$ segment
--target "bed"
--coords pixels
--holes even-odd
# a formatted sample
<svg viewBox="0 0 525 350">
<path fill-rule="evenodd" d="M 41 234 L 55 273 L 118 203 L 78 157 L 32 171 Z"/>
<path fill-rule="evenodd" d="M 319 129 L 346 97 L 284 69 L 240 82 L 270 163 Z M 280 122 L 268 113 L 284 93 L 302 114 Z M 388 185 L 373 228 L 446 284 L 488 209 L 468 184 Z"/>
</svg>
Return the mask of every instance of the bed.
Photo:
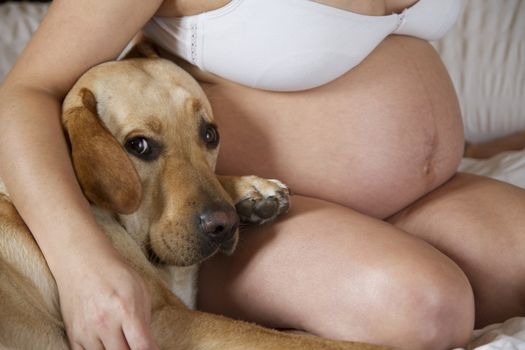
<svg viewBox="0 0 525 350">
<path fill-rule="evenodd" d="M 481 142 L 525 129 L 525 0 L 467 0 L 464 4 L 464 11 L 454 28 L 440 41 L 433 43 L 448 68 L 459 97 L 464 120 L 466 140 L 473 142 Z M 38 2 L 8 2 L 0 4 L 0 84 L 47 10 L 47 4 Z M 501 153 L 491 158 L 483 160 L 464 158 L 460 166 L 461 171 L 488 176 L 525 188 L 525 150 Z M 525 317 L 516 317 L 499 324 L 495 324 L 475 331 L 467 349 L 489 350 L 504 349 L 525 349 Z"/>
</svg>

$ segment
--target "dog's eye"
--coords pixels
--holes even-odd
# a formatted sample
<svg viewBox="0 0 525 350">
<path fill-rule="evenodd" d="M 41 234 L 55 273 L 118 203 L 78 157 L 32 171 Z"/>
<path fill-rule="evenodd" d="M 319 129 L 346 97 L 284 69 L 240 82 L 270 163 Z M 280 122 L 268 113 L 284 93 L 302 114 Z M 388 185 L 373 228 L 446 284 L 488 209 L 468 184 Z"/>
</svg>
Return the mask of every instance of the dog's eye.
<svg viewBox="0 0 525 350">
<path fill-rule="evenodd" d="M 201 127 L 201 136 L 207 147 L 211 149 L 214 148 L 218 147 L 220 137 L 216 126 L 212 124 L 204 123 Z"/>
<path fill-rule="evenodd" d="M 130 139 L 126 142 L 125 147 L 127 151 L 140 159 L 148 161 L 153 160 L 157 158 L 160 152 L 160 146 L 154 141 L 142 136 L 138 136 Z"/>
<path fill-rule="evenodd" d="M 146 139 L 144 138 L 135 138 L 128 141 L 127 146 L 137 154 L 141 155 L 145 155 L 151 152 L 151 149 Z"/>
</svg>

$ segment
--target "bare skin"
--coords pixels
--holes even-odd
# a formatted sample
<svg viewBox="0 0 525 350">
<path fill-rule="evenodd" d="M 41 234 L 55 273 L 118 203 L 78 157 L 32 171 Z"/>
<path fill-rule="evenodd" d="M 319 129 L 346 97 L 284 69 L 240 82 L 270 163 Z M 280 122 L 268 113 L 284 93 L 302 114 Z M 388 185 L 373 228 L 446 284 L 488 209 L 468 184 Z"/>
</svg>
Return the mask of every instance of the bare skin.
<svg viewBox="0 0 525 350">
<path fill-rule="evenodd" d="M 442 184 L 452 176 L 462 155 L 464 145 L 459 107 L 453 88 L 446 71 L 435 51 L 427 43 L 413 38 L 394 36 L 388 38 L 360 65 L 335 81 L 319 88 L 301 92 L 284 94 L 245 88 L 237 84 L 220 81 L 204 85 L 224 134 L 218 170 L 222 172 L 258 173 L 283 179 L 291 184 L 295 192 L 341 204 L 377 218 L 386 218 Z M 236 127 L 239 119 L 244 120 L 243 128 Z"/>
<path fill-rule="evenodd" d="M 237 254 L 231 258 L 217 257 L 205 265 L 201 272 L 199 304 L 203 309 L 276 327 L 290 327 L 336 338 L 352 337 L 363 340 L 378 339 L 387 344 L 410 348 L 445 348 L 465 344 L 474 324 L 478 327 L 524 313 L 525 284 L 519 276 L 525 267 L 525 262 L 518 254 L 506 253 L 524 245 L 522 213 L 525 209 L 525 190 L 492 180 L 454 173 L 463 151 L 462 125 L 455 93 L 441 61 L 429 44 L 412 38 L 394 36 L 387 39 L 360 65 L 336 81 L 311 91 L 288 94 L 279 94 L 250 89 L 218 80 L 205 85 L 224 137 L 219 169 L 223 173 L 256 173 L 285 180 L 296 193 L 293 212 L 276 227 L 248 230 Z M 384 244 L 401 244 L 390 260 Z M 386 274 L 376 279 L 378 269 Z M 379 336 L 370 329 L 384 330 Z M 436 266 L 450 270 L 436 272 Z M 421 239 L 439 250 L 430 249 Z M 402 264 L 406 257 L 412 263 Z M 213 288 L 219 282 L 224 288 Z"/>
<path fill-rule="evenodd" d="M 438 186 L 445 197 L 453 187 L 441 184 L 453 175 L 462 144 L 457 103 L 439 62 L 416 39 L 390 39 L 361 68 L 361 79 L 352 80 L 352 72 L 326 87 L 327 94 L 305 110 L 299 105 L 311 92 L 293 102 L 280 94 L 259 94 L 227 82 L 208 86 L 225 140 L 221 172 L 261 170 L 260 175 L 275 174 L 289 182 L 302 196 L 296 196 L 294 214 L 273 229 L 272 245 L 262 243 L 268 232 L 252 232 L 235 258 L 245 262 L 243 274 L 227 268 L 233 260 L 219 259 L 205 268 L 201 285 L 205 288 L 213 272 L 229 287 L 229 295 L 201 296 L 201 305 L 224 312 L 217 304 L 230 305 L 235 316 L 258 320 L 270 326 L 302 329 L 339 338 L 363 339 L 374 335 L 375 342 L 401 346 L 430 348 L 463 343 L 468 337 L 474 319 L 470 285 L 456 263 L 463 268 L 475 290 L 482 322 L 502 317 L 484 306 L 501 294 L 482 287 L 492 285 L 478 269 L 480 256 L 476 253 L 454 262 L 405 230 L 433 243 L 436 231 L 451 234 L 450 244 L 438 248 L 455 259 L 451 246 L 460 251 L 464 242 L 439 214 L 435 223 L 418 220 L 417 210 L 392 218 L 396 227 L 371 217 L 388 217 Z M 54 0 L 46 18 L 0 89 L 0 119 L 3 146 L 0 150 L 0 173 L 20 214 L 31 229 L 57 281 L 69 338 L 74 349 L 156 349 L 149 328 L 149 298 L 141 281 L 118 256 L 96 224 L 74 177 L 59 122 L 60 101 L 76 79 L 89 67 L 116 57 L 127 43 L 152 15 L 187 15 L 222 6 L 228 1 L 146 1 L 98 0 L 89 2 Z M 454 213 L 464 219 L 462 236 L 482 237 L 477 245 L 492 246 L 495 222 L 484 225 L 467 225 L 479 217 Z M 502 202 L 498 220 L 505 220 L 504 231 L 497 236 L 510 237 L 522 223 Z M 254 148 L 249 158 L 271 165 L 271 169 L 261 168 L 238 150 L 256 135 L 267 147 L 266 153 Z M 484 200 L 500 187 L 487 180 L 479 180 L 472 190 Z M 512 267 L 498 274 L 502 284 L 522 265 L 507 254 L 502 264 Z M 364 4 L 348 0 L 342 8 L 372 15 L 381 15 L 376 9 L 355 7 Z M 416 76 L 380 75 L 373 70 L 383 64 Z M 317 244 L 326 246 L 311 264 L 301 254 Z M 523 202 L 520 190 L 501 184 L 512 196 L 517 211 Z M 398 11 L 416 1 L 400 4 L 385 2 L 385 11 Z M 522 286 L 515 287 L 505 310 L 512 310 Z M 290 286 L 289 271 L 304 271 L 303 278 Z M 288 264 L 265 265 L 269 258 L 286 258 Z M 354 139 L 340 135 L 341 122 L 352 131 Z M 312 288 L 322 276 L 333 288 Z M 381 319 L 385 320 L 380 332 L 365 329 Z M 324 103 L 329 96 L 351 101 L 346 104 Z M 391 89 L 386 96 L 376 89 L 379 81 Z M 330 268 L 330 264 L 348 267 L 348 275 Z M 383 263 L 385 243 L 391 251 Z M 396 307 L 412 311 L 407 315 L 397 312 Z M 368 263 L 378 264 L 374 276 Z M 429 74 L 416 80 L 417 75 L 429 70 Z M 304 115 L 305 121 L 298 122 L 295 115 Z M 326 238 L 327 232 L 334 232 L 332 241 Z M 483 212 L 483 221 L 494 217 Z M 358 305 L 370 305 L 366 313 Z M 419 61 L 418 71 L 409 67 Z M 317 265 L 317 273 L 306 270 Z M 253 108 L 257 102 L 263 114 Z M 348 259 L 348 253 L 354 251 L 354 259 Z M 246 130 L 237 127 L 240 119 Z M 386 149 L 394 159 L 382 154 Z M 423 118 L 419 124 L 413 114 Z M 421 88 L 430 88 L 420 96 Z M 333 313 L 334 319 L 322 319 Z M 330 167 L 323 163 L 332 158 Z M 334 134 L 340 138 L 333 144 Z M 369 298 L 373 290 L 377 298 Z M 64 256 L 65 251 L 76 253 Z"/>
<path fill-rule="evenodd" d="M 330 6 L 366 15 L 383 15 L 395 12 L 399 12 L 408 7 L 414 4 L 416 0 L 330 0 L 313 0 L 315 1 Z M 157 11 L 157 15 L 164 16 L 176 16 L 196 14 L 207 11 L 219 8 L 228 4 L 231 0 L 214 0 L 210 1 L 194 0 L 165 0 Z"/>
<path fill-rule="evenodd" d="M 259 322 L 268 326 L 294 328 L 339 339 L 351 336 L 362 340 L 379 339 L 380 343 L 406 348 L 442 348 L 463 345 L 468 339 L 474 323 L 473 295 L 469 281 L 455 263 L 442 253 L 404 231 L 380 220 L 393 214 L 444 183 L 454 174 L 463 149 L 462 125 L 456 98 L 446 72 L 437 55 L 428 44 L 413 38 L 392 37 L 387 39 L 360 65 L 336 81 L 311 91 L 288 94 L 278 94 L 245 88 L 231 83 L 208 84 L 206 88 L 224 137 L 219 164 L 219 172 L 259 173 L 287 180 L 295 194 L 292 213 L 277 226 L 245 232 L 237 254 L 232 257 L 217 257 L 202 267 L 199 305 L 205 310 Z M 241 117 L 244 121 L 242 129 L 235 126 Z M 380 335 L 369 330 L 377 328 L 384 330 Z M 224 289 L 211 288 L 221 282 Z"/>
<path fill-rule="evenodd" d="M 500 138 L 482 143 L 467 143 L 465 146 L 465 156 L 471 158 L 484 159 L 489 158 L 499 153 L 509 151 L 515 151 L 525 149 L 525 130 L 520 130 L 520 131 L 504 136 Z"/>
</svg>

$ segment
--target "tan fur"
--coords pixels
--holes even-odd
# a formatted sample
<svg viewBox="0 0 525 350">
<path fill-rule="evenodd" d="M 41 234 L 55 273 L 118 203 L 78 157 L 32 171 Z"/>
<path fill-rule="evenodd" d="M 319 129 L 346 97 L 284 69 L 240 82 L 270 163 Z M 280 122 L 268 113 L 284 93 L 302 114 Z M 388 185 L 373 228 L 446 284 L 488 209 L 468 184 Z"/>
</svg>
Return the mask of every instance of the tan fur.
<svg viewBox="0 0 525 350">
<path fill-rule="evenodd" d="M 238 234 L 229 242 L 211 243 L 197 228 L 194 216 L 209 205 L 231 206 L 243 200 L 256 200 L 266 196 L 275 196 L 286 188 L 279 183 L 254 177 L 217 177 L 214 172 L 218 149 L 209 149 L 199 137 L 200 123 L 212 121 L 211 108 L 202 90 L 191 77 L 171 62 L 158 59 L 133 59 L 103 64 L 92 69 L 80 78 L 64 101 L 63 124 L 70 143 L 75 171 L 87 197 L 93 202 L 92 210 L 115 247 L 145 280 L 152 297 L 152 328 L 161 349 L 378 349 L 372 345 L 331 341 L 315 337 L 285 334 L 249 324 L 191 310 L 169 289 L 166 280 L 177 266 L 195 265 L 219 251 L 232 253 Z M 58 294 L 53 278 L 37 245 L 6 194 L 0 194 L 0 347 L 27 349 L 67 349 L 67 341 L 58 305 Z M 156 140 L 163 147 L 157 159 L 146 161 L 129 155 L 123 146 L 131 138 L 140 135 Z M 156 266 L 146 257 L 153 252 L 162 262 Z M 263 222 L 255 216 L 254 222 Z M 284 194 L 279 201 L 286 199 Z"/>
<path fill-rule="evenodd" d="M 138 208 L 142 196 L 140 180 L 130 160 L 123 151 L 121 146 L 107 131 L 96 116 L 96 102 L 92 93 L 88 89 L 83 89 L 79 92 L 82 96 L 83 106 L 72 108 L 65 112 L 65 126 L 70 143 L 74 144 L 72 159 L 77 177 L 86 196 L 99 205 L 107 209 L 122 213 L 132 213 Z"/>
</svg>

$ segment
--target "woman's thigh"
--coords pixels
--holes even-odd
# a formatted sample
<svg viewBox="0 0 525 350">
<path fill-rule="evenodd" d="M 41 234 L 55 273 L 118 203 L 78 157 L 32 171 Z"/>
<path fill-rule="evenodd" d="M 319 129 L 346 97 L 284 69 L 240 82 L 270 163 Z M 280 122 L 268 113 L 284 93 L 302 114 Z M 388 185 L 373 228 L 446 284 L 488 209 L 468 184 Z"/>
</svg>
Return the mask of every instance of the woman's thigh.
<svg viewBox="0 0 525 350">
<path fill-rule="evenodd" d="M 465 276 L 455 263 L 428 244 L 382 221 L 365 216 L 347 208 L 320 200 L 295 195 L 291 212 L 275 224 L 250 229 L 242 232 L 237 251 L 231 256 L 218 256 L 203 264 L 200 275 L 198 305 L 203 310 L 251 321 L 272 327 L 298 329 L 333 338 L 359 340 L 411 348 L 425 348 L 457 346 L 468 339 L 473 323 L 473 300 L 471 288 Z"/>
<path fill-rule="evenodd" d="M 476 306 L 476 326 L 480 327 L 490 323 L 500 322 L 510 317 L 525 314 L 525 308 L 525 190 L 508 184 L 487 178 L 465 174 L 458 174 L 442 186 L 387 220 L 400 228 L 428 242 L 454 260 L 467 275 L 474 290 Z"/>
</svg>

